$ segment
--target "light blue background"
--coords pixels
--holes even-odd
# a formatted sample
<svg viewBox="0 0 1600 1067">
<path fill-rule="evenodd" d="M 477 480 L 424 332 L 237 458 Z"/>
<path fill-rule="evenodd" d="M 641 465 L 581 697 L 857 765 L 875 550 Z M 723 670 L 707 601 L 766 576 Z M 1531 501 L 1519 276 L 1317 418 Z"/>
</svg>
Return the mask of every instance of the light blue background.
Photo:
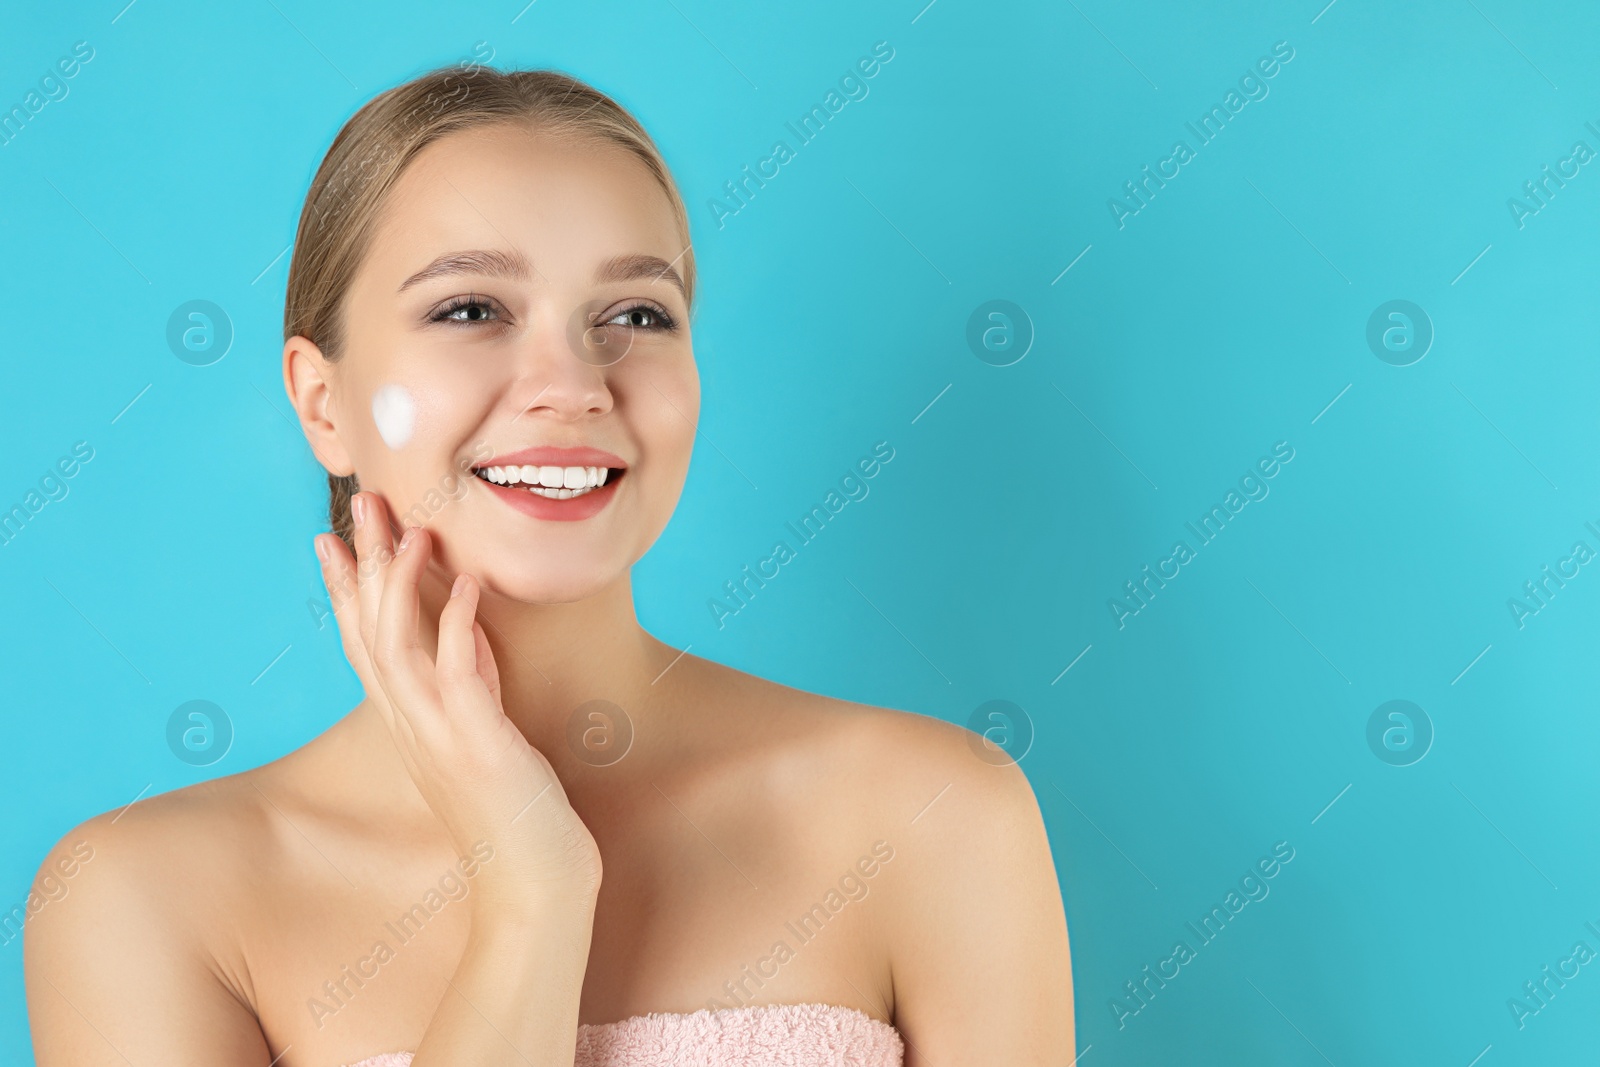
<svg viewBox="0 0 1600 1067">
<path fill-rule="evenodd" d="M 705 397 L 700 440 L 678 516 L 635 574 L 642 620 L 666 642 L 813 691 L 964 721 L 986 700 L 1014 700 L 1037 733 L 1023 760 L 1050 829 L 1072 935 L 1079 1049 L 1090 1067 L 1157 1063 L 1534 1065 L 1592 1058 L 1600 967 L 1588 966 L 1519 1030 L 1506 1003 L 1600 922 L 1595 654 L 1600 568 L 1590 564 L 1519 630 L 1506 602 L 1580 540 L 1600 550 L 1595 425 L 1600 164 L 1589 164 L 1520 229 L 1506 202 L 1600 125 L 1599 16 L 1591 5 L 1472 0 L 1272 4 L 839 2 L 773 8 L 683 0 L 443 4 L 113 2 L 10 11 L 0 43 L 0 104 L 9 109 L 80 39 L 96 56 L 0 155 L 5 382 L 0 411 L 0 511 L 82 439 L 96 456 L 0 553 L 8 756 L 0 897 L 20 903 L 48 844 L 88 815 L 277 757 L 325 729 L 359 697 L 334 636 L 310 611 L 325 484 L 290 416 L 278 374 L 287 248 L 313 168 L 342 122 L 372 94 L 489 42 L 497 66 L 560 66 L 615 94 L 657 137 L 688 199 L 703 287 L 694 326 Z M 720 631 L 706 604 L 880 439 L 897 452 L 859 500 Z M 896 51 L 869 87 L 721 230 L 707 203 L 881 39 Z M 1295 459 L 1122 630 L 1106 605 L 1281 440 Z M 1123 1029 L 1108 1004 L 1281 840 L 1295 859 Z M 1120 230 L 1106 203 L 1177 140 L 1280 40 L 1295 58 Z M 238 731 L 230 752 L 208 769 L 175 760 L 163 735 L 171 710 L 192 698 L 219 703 Z M 192 298 L 222 305 L 237 332 L 226 358 L 207 368 L 180 363 L 164 341 L 168 314 Z M 1037 337 L 1020 363 L 995 368 L 967 348 L 968 315 L 993 298 L 1025 308 Z M 1367 317 L 1392 298 L 1424 307 L 1437 335 L 1420 363 L 1392 367 L 1366 346 Z M 1437 733 L 1420 763 L 1391 767 L 1367 747 L 1367 717 L 1391 698 L 1417 702 Z M 0 1059 L 29 1059 L 19 941 L 0 948 Z"/>
</svg>

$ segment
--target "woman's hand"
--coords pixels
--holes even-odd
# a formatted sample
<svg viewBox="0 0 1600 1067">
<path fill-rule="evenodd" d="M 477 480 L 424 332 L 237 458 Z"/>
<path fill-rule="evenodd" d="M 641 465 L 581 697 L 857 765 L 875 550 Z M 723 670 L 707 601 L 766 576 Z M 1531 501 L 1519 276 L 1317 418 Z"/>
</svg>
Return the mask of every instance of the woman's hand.
<svg viewBox="0 0 1600 1067">
<path fill-rule="evenodd" d="M 512 919 L 547 906 L 552 900 L 592 905 L 601 877 L 600 855 L 594 839 L 571 805 L 548 759 L 530 744 L 503 712 L 497 669 L 483 629 L 474 617 L 481 589 L 472 575 L 459 574 L 439 619 L 436 658 L 423 647 L 419 622 L 419 581 L 431 556 L 431 537 L 425 529 L 411 527 L 393 550 L 387 505 L 376 494 L 363 492 L 352 498 L 358 562 L 339 537 L 322 533 L 315 542 L 346 655 L 385 724 L 416 786 L 463 857 L 481 840 L 493 845 L 496 860 L 478 874 L 474 911 Z"/>
</svg>

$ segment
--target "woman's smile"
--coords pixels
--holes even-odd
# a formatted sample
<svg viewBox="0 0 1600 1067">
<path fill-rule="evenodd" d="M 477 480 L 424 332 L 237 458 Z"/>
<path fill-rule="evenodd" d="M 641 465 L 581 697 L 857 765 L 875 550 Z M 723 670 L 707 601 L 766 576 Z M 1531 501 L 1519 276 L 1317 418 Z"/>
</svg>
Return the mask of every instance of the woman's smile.
<svg viewBox="0 0 1600 1067">
<path fill-rule="evenodd" d="M 627 464 L 617 455 L 594 448 L 529 448 L 497 456 L 474 467 L 473 473 L 496 498 L 530 517 L 560 521 L 576 521 L 590 518 L 606 507 L 616 495 L 618 484 L 627 470 Z"/>
</svg>

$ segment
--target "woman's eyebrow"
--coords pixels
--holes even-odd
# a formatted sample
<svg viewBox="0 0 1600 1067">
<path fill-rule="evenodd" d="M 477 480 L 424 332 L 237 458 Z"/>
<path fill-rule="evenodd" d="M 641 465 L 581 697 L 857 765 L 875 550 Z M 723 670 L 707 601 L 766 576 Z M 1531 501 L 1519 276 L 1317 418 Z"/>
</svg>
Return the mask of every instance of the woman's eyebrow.
<svg viewBox="0 0 1600 1067">
<path fill-rule="evenodd" d="M 466 274 L 476 274 L 522 281 L 527 280 L 535 271 L 531 263 L 519 253 L 496 250 L 469 250 L 443 254 L 404 281 L 397 291 L 402 292 L 413 286 L 438 277 Z"/>
<path fill-rule="evenodd" d="M 631 254 L 616 256 L 600 266 L 595 275 L 595 283 L 602 283 L 642 279 L 658 280 L 664 277 L 679 289 L 680 295 L 687 296 L 683 280 L 672 264 L 654 255 Z"/>
<path fill-rule="evenodd" d="M 496 250 L 466 250 L 443 254 L 404 281 L 397 292 L 403 292 L 414 286 L 435 278 L 455 275 L 474 274 L 524 281 L 536 272 L 532 264 L 521 253 Z M 657 280 L 664 278 L 677 287 L 682 295 L 687 298 L 685 283 L 673 264 L 657 256 L 642 254 L 627 254 L 614 257 L 601 265 L 595 276 L 596 284 L 641 279 Z"/>
</svg>

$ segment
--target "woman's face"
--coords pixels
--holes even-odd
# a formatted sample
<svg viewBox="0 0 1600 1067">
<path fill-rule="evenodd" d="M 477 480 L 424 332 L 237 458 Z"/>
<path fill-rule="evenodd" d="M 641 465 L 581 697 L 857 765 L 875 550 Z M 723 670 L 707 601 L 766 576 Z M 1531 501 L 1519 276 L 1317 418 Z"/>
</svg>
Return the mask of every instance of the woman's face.
<svg viewBox="0 0 1600 1067">
<path fill-rule="evenodd" d="M 492 592 L 523 601 L 562 602 L 589 596 L 624 573 L 658 538 L 678 500 L 686 476 L 699 411 L 699 386 L 682 287 L 684 249 L 667 196 L 640 161 L 619 147 L 503 125 L 450 134 L 421 151 L 391 189 L 368 254 L 347 295 L 344 356 L 328 369 L 331 408 L 339 439 L 364 488 L 383 495 L 400 525 L 426 525 L 434 535 L 437 561 L 448 573 L 471 571 Z M 594 468 L 612 468 L 601 488 Z"/>
</svg>

